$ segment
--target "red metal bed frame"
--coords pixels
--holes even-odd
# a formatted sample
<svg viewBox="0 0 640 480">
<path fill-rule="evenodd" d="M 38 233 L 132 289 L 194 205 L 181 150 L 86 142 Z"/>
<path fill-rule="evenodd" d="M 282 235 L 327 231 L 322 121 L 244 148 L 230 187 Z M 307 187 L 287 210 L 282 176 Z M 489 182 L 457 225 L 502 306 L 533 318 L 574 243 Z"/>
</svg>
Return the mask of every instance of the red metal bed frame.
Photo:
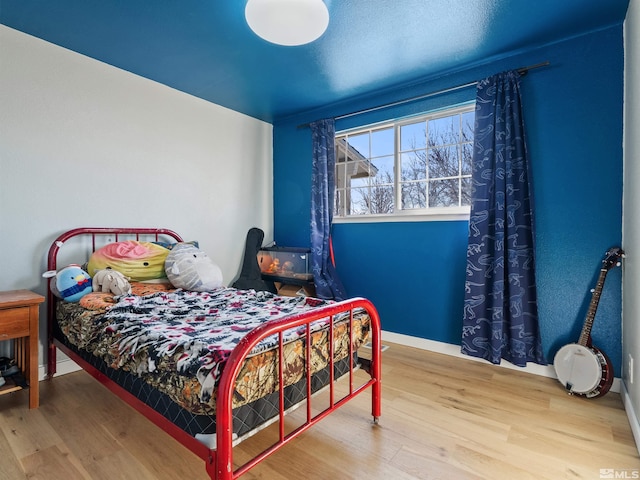
<svg viewBox="0 0 640 480">
<path fill-rule="evenodd" d="M 354 298 L 310 311 L 265 323 L 247 334 L 232 352 L 223 371 L 218 388 L 216 415 L 216 449 L 211 449 L 175 425 L 85 361 L 53 336 L 53 323 L 55 319 L 55 298 L 48 287 L 47 294 L 48 360 L 47 367 L 47 378 L 51 379 L 56 372 L 56 349 L 58 348 L 113 392 L 206 462 L 206 471 L 212 480 L 229 480 L 236 479 L 303 432 L 341 406 L 370 387 L 372 394 L 372 414 L 374 423 L 378 422 L 381 411 L 381 327 L 378 313 L 371 302 L 362 298 Z M 233 459 L 232 402 L 235 380 L 247 356 L 261 340 L 272 335 L 278 335 L 279 360 L 278 364 L 279 388 L 279 439 L 268 448 L 244 464 L 234 469 Z M 349 393 L 336 400 L 334 394 L 334 371 L 333 342 L 329 342 L 329 406 L 313 416 L 312 407 L 310 357 L 311 343 L 310 324 L 318 319 L 331 318 L 328 338 L 333 339 L 333 320 L 336 315 L 349 312 L 349 321 L 353 322 L 353 314 L 355 309 L 365 309 L 370 319 L 371 358 L 367 370 L 371 378 L 366 382 L 354 387 L 353 369 L 353 329 L 349 327 Z M 283 358 L 283 331 L 305 325 L 306 366 L 307 391 L 306 400 L 306 421 L 294 430 L 286 434 L 284 429 Z M 50 246 L 47 270 L 57 270 L 57 254 L 67 240 L 79 236 L 92 236 L 92 251 L 96 251 L 96 236 L 111 236 L 115 242 L 121 236 L 159 240 L 165 236 L 179 242 L 184 240 L 176 232 L 167 229 L 145 228 L 77 228 L 61 234 Z"/>
</svg>

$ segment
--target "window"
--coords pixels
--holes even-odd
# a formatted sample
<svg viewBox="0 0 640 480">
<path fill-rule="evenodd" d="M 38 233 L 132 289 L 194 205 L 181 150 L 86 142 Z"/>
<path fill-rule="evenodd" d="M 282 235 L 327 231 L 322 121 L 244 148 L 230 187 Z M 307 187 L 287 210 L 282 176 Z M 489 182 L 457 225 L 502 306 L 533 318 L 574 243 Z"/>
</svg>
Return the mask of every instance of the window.
<svg viewBox="0 0 640 480">
<path fill-rule="evenodd" d="M 471 165 L 475 112 L 473 104 L 420 116 L 337 133 L 335 141 L 336 155 L 336 179 L 335 218 L 348 218 L 382 216 L 397 216 L 451 213 L 458 214 L 469 212 L 471 185 Z"/>
</svg>

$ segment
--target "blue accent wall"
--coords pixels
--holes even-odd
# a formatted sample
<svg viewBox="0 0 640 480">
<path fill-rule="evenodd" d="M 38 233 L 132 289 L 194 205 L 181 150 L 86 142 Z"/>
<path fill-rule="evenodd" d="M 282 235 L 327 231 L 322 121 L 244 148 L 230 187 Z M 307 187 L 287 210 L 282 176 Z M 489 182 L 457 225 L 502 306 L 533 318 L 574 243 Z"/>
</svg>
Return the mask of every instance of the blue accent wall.
<svg viewBox="0 0 640 480">
<path fill-rule="evenodd" d="M 321 118 L 330 117 L 477 80 L 500 71 L 549 61 L 551 65 L 531 71 L 521 80 L 526 130 L 533 185 L 539 315 L 543 347 L 549 363 L 561 345 L 578 340 L 605 251 L 621 243 L 622 203 L 623 26 L 617 26 L 506 58 L 495 59 L 445 76 L 359 98 L 278 121 L 274 125 L 274 191 L 275 239 L 280 245 L 309 246 L 311 135 L 309 129 L 298 125 Z M 462 322 L 468 221 L 432 221 L 428 222 L 346 223 L 334 224 L 334 244 L 337 268 L 349 295 L 371 298 L 381 314 L 383 330 L 459 345 Z M 621 375 L 621 270 L 615 267 L 607 278 L 592 332 L 593 342 L 612 359 L 616 377 Z M 337 130 L 423 112 L 472 100 L 476 95 L 473 87 L 428 99 L 336 121 Z"/>
</svg>

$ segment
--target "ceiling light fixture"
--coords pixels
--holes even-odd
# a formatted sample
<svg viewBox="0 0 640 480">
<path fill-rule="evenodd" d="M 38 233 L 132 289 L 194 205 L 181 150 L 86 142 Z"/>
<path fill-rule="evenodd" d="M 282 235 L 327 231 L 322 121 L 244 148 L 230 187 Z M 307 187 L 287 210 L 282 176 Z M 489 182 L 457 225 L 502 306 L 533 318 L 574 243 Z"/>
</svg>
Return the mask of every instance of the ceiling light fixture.
<svg viewBox="0 0 640 480">
<path fill-rule="evenodd" d="M 320 37 L 325 31 L 329 22 L 329 14 L 326 4 L 321 0 L 248 0 L 245 9 L 245 17 L 250 28 L 260 37 L 272 43 L 288 46 L 295 46 L 309 43 Z"/>
</svg>

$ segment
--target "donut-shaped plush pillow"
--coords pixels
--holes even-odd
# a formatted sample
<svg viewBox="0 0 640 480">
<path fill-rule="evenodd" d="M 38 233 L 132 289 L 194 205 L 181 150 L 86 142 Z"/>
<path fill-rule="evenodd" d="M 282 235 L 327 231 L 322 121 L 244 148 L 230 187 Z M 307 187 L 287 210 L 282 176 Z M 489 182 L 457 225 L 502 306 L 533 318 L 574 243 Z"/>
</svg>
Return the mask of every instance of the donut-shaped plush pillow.
<svg viewBox="0 0 640 480">
<path fill-rule="evenodd" d="M 88 272 L 92 277 L 100 270 L 109 268 L 120 272 L 133 281 L 145 281 L 166 278 L 164 264 L 170 250 L 155 243 L 130 240 L 111 243 L 97 250 L 91 255 L 87 267 Z"/>
</svg>

